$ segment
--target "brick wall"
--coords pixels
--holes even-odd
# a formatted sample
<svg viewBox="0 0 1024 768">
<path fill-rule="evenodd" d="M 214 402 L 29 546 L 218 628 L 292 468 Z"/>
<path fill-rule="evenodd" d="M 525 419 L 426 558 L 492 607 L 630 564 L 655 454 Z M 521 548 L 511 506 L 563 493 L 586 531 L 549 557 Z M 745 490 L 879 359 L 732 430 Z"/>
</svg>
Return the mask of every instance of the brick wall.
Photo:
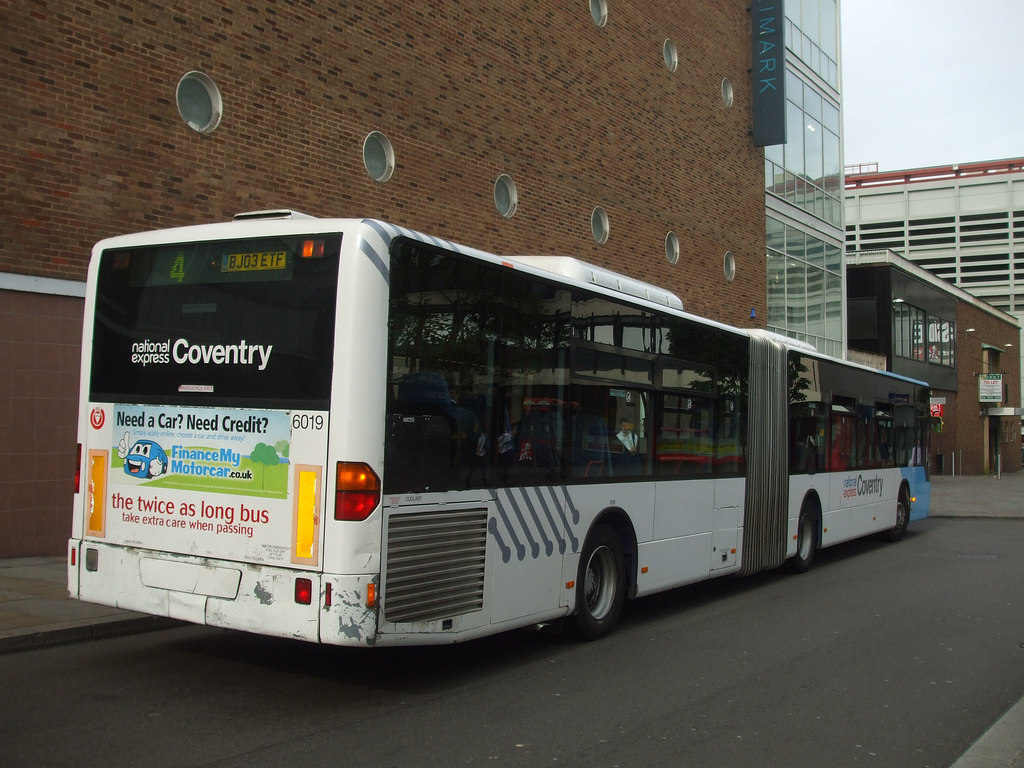
<svg viewBox="0 0 1024 768">
<path fill-rule="evenodd" d="M 0 54 L 5 107 L 0 126 L 0 165 L 6 200 L 0 211 L 0 271 L 83 280 L 92 243 L 112 234 L 227 219 L 238 211 L 284 206 L 321 216 L 377 217 L 498 253 L 559 253 L 606 266 L 675 291 L 689 310 L 738 325 L 764 322 L 765 300 L 763 152 L 751 145 L 749 17 L 744 4 L 717 0 L 682 3 L 624 0 L 611 3 L 607 26 L 596 27 L 585 2 L 551 3 L 543 0 L 342 4 L 266 1 L 250 4 L 185 0 L 177 4 L 87 2 L 23 4 L 0 0 L 5 26 Z M 215 80 L 225 100 L 222 124 L 207 137 L 190 130 L 176 112 L 175 89 L 180 77 L 196 69 Z M 362 165 L 362 139 L 374 130 L 386 133 L 396 150 L 396 173 L 384 185 L 371 180 Z M 492 184 L 501 173 L 511 174 L 519 191 L 518 214 L 508 221 L 495 210 Z M 590 233 L 590 214 L 599 204 L 610 216 L 610 238 L 599 247 Z M 680 262 L 667 264 L 664 242 L 669 230 L 680 237 Z M 666 37 L 678 47 L 679 67 L 669 73 L 661 54 Z M 73 436 L 58 450 L 60 472 L 73 465 Z M 736 280 L 727 284 L 722 270 L 726 250 L 736 257 Z M 736 101 L 727 109 L 721 98 L 721 79 L 731 79 Z M 15 550 L 64 551 L 36 540 Z"/>
<path fill-rule="evenodd" d="M 1009 391 L 1003 406 L 1014 407 L 1020 403 L 1020 369 L 1019 330 L 1014 326 L 961 301 L 957 311 L 957 355 L 958 389 L 954 415 L 946 415 L 945 422 L 955 424 L 955 433 L 946 443 L 947 450 L 957 450 L 957 472 L 967 474 L 995 473 L 997 469 L 993 454 L 987 457 L 988 429 L 994 427 L 1010 439 L 998 441 L 1003 473 L 1021 470 L 1020 417 L 1001 417 L 994 419 L 981 414 L 988 406 L 979 403 L 978 375 L 985 373 L 1003 373 L 1003 380 Z M 1000 351 L 998 368 L 986 369 L 983 364 L 986 345 Z"/>
<path fill-rule="evenodd" d="M 5 14 L 12 22 L 2 54 L 7 106 L 0 130 L 7 203 L 0 212 L 4 234 L 0 269 L 84 280 L 89 247 L 104 235 L 223 219 L 241 210 L 286 206 L 318 215 L 375 216 L 500 253 L 545 252 L 578 256 L 672 288 L 696 311 L 747 325 L 750 307 L 764 307 L 763 154 L 750 144 L 749 17 L 742 4 L 712 0 L 691 3 L 615 2 L 605 28 L 595 26 L 584 3 L 447 1 L 326 8 L 323 4 L 265 2 L 248 6 L 216 2 L 38 5 Z M 202 136 L 187 127 L 176 112 L 175 86 L 182 75 L 197 68 L 218 83 L 225 101 L 223 123 L 212 135 Z M 385 185 L 371 181 L 361 164 L 362 139 L 373 129 L 386 133 L 397 151 L 397 172 Z M 508 222 L 496 213 L 491 189 L 499 173 L 510 173 L 520 192 L 519 214 Z M 590 212 L 602 204 L 612 221 L 609 242 L 598 247 L 589 233 Z M 664 258 L 664 236 L 671 229 L 679 235 L 683 254 L 674 269 Z M 679 50 L 680 68 L 671 74 L 662 61 L 662 42 L 671 37 Z M 725 285 L 721 259 L 731 249 L 739 262 L 735 283 Z M 730 77 L 737 95 L 731 110 L 721 104 L 721 78 Z"/>
</svg>

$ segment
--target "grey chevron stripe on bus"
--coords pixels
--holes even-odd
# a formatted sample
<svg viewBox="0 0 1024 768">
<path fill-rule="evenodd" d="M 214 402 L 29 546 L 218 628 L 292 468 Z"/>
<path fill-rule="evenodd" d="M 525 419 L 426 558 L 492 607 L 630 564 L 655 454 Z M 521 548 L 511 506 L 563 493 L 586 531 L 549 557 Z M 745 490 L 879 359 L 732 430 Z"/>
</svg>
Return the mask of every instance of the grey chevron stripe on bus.
<svg viewBox="0 0 1024 768">
<path fill-rule="evenodd" d="M 472 250 L 446 240 L 414 232 L 399 226 L 376 220 L 366 219 L 362 223 L 377 234 L 381 240 L 376 246 L 364 236 L 361 242 L 360 250 L 366 255 L 385 280 L 386 284 L 390 285 L 389 254 L 391 243 L 396 237 L 406 237 L 428 243 L 437 247 L 460 253 L 467 253 Z"/>
<path fill-rule="evenodd" d="M 498 545 L 504 562 L 509 562 L 513 556 L 520 561 L 526 560 L 528 556 L 534 559 L 565 554 L 568 548 L 574 553 L 579 547 L 579 540 L 574 530 L 580 519 L 580 514 L 564 489 L 550 486 L 513 490 L 506 488 L 495 493 L 497 515 L 489 521 L 488 529 Z"/>
<path fill-rule="evenodd" d="M 376 247 L 364 236 L 361 240 L 360 249 L 382 276 L 386 284 L 390 285 L 390 272 L 388 264 L 389 260 L 387 255 L 394 235 L 386 230 L 379 222 L 366 219 L 363 223 L 380 237 L 380 242 Z"/>
</svg>

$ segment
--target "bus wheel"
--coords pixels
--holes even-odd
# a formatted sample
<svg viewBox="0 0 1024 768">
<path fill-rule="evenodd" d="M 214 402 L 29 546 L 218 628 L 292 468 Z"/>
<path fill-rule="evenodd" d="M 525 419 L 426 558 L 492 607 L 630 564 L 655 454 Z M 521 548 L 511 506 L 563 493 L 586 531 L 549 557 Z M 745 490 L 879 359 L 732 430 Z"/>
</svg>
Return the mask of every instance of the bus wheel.
<svg viewBox="0 0 1024 768">
<path fill-rule="evenodd" d="M 814 557 L 817 544 L 817 522 L 816 517 L 809 505 L 805 504 L 801 511 L 798 523 L 797 542 L 797 552 L 790 562 L 791 570 L 797 573 L 804 573 L 811 567 Z"/>
<path fill-rule="evenodd" d="M 891 542 L 898 542 L 903 538 L 909 524 L 910 510 L 909 498 L 906 489 L 902 488 L 899 493 L 897 502 L 896 517 L 896 522 L 894 527 L 884 534 L 885 538 Z"/>
<path fill-rule="evenodd" d="M 624 559 L 620 542 L 612 529 L 604 524 L 595 528 L 587 538 L 580 561 L 576 586 L 576 608 L 574 628 L 578 636 L 588 640 L 596 640 L 608 634 L 617 622 L 624 600 L 626 585 Z"/>
</svg>

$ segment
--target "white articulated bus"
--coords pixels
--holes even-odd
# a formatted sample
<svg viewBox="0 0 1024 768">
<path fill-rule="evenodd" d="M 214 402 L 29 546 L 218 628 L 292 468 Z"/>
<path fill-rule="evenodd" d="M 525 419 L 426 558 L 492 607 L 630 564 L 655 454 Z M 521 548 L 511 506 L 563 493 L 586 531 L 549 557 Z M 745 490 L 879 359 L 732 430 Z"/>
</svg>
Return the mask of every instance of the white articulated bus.
<svg viewBox="0 0 1024 768">
<path fill-rule="evenodd" d="M 721 575 L 751 574 L 785 564 L 806 570 L 818 548 L 877 532 L 898 539 L 912 518 L 927 514 L 927 385 L 825 357 L 803 344 L 694 317 L 670 292 L 568 258 L 495 256 L 378 221 L 322 219 L 281 211 L 241 215 L 231 222 L 120 236 L 96 244 L 89 271 L 83 337 L 78 481 L 69 551 L 69 592 L 78 599 L 220 627 L 350 646 L 451 642 L 561 619 L 587 639 L 601 637 L 615 625 L 624 600 Z"/>
</svg>

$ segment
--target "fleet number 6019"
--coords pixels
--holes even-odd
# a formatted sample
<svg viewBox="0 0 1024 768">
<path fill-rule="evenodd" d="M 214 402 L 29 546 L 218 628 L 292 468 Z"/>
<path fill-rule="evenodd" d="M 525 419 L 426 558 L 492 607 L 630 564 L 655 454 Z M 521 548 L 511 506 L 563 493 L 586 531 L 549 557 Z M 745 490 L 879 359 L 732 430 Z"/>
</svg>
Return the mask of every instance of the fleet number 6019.
<svg viewBox="0 0 1024 768">
<path fill-rule="evenodd" d="M 324 416 L 321 414 L 293 414 L 292 419 L 292 428 L 296 430 L 308 430 L 306 429 L 321 430 L 324 426 Z"/>
</svg>

